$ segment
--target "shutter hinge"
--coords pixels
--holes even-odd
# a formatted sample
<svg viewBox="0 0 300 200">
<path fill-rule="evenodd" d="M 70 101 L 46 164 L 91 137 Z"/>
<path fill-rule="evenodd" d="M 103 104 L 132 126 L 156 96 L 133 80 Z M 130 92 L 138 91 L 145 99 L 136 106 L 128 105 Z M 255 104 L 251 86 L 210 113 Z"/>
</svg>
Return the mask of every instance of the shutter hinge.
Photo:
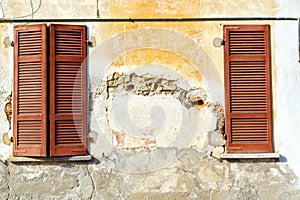
<svg viewBox="0 0 300 200">
<path fill-rule="evenodd" d="M 95 42 L 94 42 L 90 40 L 87 40 L 85 41 L 89 47 L 95 47 Z"/>
<path fill-rule="evenodd" d="M 3 44 L 4 44 L 6 48 L 10 46 L 12 46 L 13 48 L 14 44 L 14 41 L 11 41 L 9 37 L 5 37 Z"/>
<path fill-rule="evenodd" d="M 4 133 L 2 139 L 2 140 L 5 145 L 11 145 L 9 144 L 13 143 L 13 137 L 9 137 L 8 134 L 9 133 Z"/>
</svg>

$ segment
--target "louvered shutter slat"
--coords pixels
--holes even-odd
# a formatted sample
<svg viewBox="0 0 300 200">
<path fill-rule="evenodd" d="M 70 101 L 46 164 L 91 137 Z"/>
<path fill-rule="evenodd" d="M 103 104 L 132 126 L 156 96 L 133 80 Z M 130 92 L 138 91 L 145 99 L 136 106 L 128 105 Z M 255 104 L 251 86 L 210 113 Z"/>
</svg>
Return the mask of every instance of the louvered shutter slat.
<svg viewBox="0 0 300 200">
<path fill-rule="evenodd" d="M 242 25 L 240 26 L 224 26 L 224 32 L 225 44 L 224 48 L 225 52 L 225 79 L 226 101 L 226 124 L 227 146 L 227 152 L 232 153 L 245 152 L 243 153 L 262 152 L 273 152 L 272 139 L 272 126 L 271 103 L 270 61 L 269 29 L 269 25 Z"/>
<path fill-rule="evenodd" d="M 14 61 L 15 59 L 14 68 L 14 146 L 14 150 L 13 152 L 14 156 L 46 156 L 47 122 L 47 115 L 46 110 L 47 100 L 46 93 L 47 95 L 46 80 L 47 80 L 46 73 L 46 44 L 47 39 L 46 36 L 46 25 L 33 25 L 31 26 L 16 26 L 14 30 L 15 40 Z"/>
<path fill-rule="evenodd" d="M 51 156 L 82 155 L 86 154 L 86 66 L 85 62 L 86 56 L 86 26 L 56 25 L 51 25 L 50 29 L 51 35 L 51 42 L 50 46 L 51 52 L 51 56 L 50 69 L 51 73 L 50 77 L 51 81 L 50 92 L 51 101 L 50 108 L 50 116 L 51 114 L 50 127 L 51 141 L 50 152 Z"/>
</svg>

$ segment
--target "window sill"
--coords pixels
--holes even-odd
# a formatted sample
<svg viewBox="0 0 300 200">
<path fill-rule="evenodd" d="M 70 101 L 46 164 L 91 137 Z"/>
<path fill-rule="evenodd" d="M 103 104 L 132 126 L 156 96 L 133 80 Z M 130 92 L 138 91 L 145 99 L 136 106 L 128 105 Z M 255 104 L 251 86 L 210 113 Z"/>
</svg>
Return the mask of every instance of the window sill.
<svg viewBox="0 0 300 200">
<path fill-rule="evenodd" d="M 48 162 L 81 162 L 90 161 L 93 159 L 92 155 L 88 155 L 84 156 L 79 156 L 61 157 L 51 157 L 43 158 L 25 157 L 10 157 L 6 160 L 9 162 L 16 163 L 22 163 L 33 162 L 37 163 Z"/>
<path fill-rule="evenodd" d="M 221 158 L 224 159 L 278 159 L 280 158 L 280 154 L 278 153 L 247 153 L 249 154 L 243 153 L 223 153 L 225 154 L 221 154 Z"/>
</svg>

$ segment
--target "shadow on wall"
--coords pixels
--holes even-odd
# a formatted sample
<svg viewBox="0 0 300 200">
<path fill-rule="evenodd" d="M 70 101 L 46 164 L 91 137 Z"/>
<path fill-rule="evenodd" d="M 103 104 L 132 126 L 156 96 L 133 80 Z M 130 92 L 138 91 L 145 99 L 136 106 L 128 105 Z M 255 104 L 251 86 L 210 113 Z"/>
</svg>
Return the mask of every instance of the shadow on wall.
<svg viewBox="0 0 300 200">
<path fill-rule="evenodd" d="M 5 133 L 3 135 L 2 140 L 3 138 L 3 143 L 7 145 L 10 145 L 12 142 L 12 137 L 11 139 L 8 135 L 8 133 L 11 129 L 11 125 L 12 113 L 12 94 L 10 94 L 5 100 L 5 101 L 9 101 L 5 104 L 4 111 L 6 115 L 6 117 L 9 123 L 9 130 Z"/>
<path fill-rule="evenodd" d="M 287 158 L 285 156 L 281 155 L 280 154 L 279 161 L 280 162 L 287 162 Z"/>
</svg>

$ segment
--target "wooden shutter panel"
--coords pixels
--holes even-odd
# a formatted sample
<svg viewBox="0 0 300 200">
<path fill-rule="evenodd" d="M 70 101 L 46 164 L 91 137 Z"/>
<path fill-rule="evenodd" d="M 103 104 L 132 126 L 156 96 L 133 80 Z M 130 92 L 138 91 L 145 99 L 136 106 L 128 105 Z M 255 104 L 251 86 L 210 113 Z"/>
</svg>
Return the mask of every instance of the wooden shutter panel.
<svg viewBox="0 0 300 200">
<path fill-rule="evenodd" d="M 243 153 L 266 152 L 273 152 L 272 131 L 272 118 L 271 95 L 270 43 L 269 32 L 270 28 L 269 25 L 229 25 L 224 27 L 224 34 L 225 44 L 224 48 L 225 58 L 225 80 L 226 102 L 226 124 L 227 146 L 226 151 L 229 153 Z"/>
<path fill-rule="evenodd" d="M 14 50 L 14 99 L 13 107 L 14 139 L 13 156 L 46 156 L 47 124 L 47 95 L 47 86 L 46 67 L 47 61 L 46 57 L 47 53 L 46 48 L 47 42 L 45 25 L 32 25 L 28 26 L 16 26 L 14 29 L 14 39 L 15 43 Z"/>
<path fill-rule="evenodd" d="M 86 50 L 86 26 L 60 25 L 51 25 L 50 28 L 50 106 L 50 155 L 55 156 L 82 155 L 86 154 L 86 122 L 87 118 L 86 107 Z"/>
</svg>

